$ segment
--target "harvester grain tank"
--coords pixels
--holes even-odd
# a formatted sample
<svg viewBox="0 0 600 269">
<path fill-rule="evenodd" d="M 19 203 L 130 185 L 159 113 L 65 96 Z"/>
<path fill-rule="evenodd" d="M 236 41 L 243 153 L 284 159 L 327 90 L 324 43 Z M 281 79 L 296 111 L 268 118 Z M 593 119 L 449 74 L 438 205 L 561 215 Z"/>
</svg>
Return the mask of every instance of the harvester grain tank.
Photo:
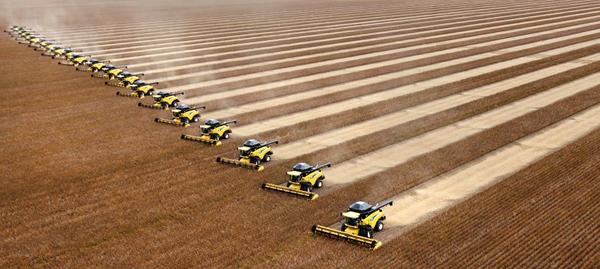
<svg viewBox="0 0 600 269">
<path fill-rule="evenodd" d="M 341 214 L 343 218 L 340 230 L 315 224 L 312 228 L 313 234 L 322 235 L 331 238 L 338 239 L 370 248 L 374 250 L 382 246 L 382 242 L 378 240 L 374 239 L 374 233 L 382 231 L 385 227 L 383 222 L 386 218 L 382 208 L 386 206 L 393 206 L 393 200 L 388 200 L 375 205 L 371 205 L 365 202 L 361 201 L 356 202 L 350 205 L 347 211 Z"/>
<path fill-rule="evenodd" d="M 261 142 L 257 140 L 253 139 L 249 139 L 240 147 L 238 147 L 239 157 L 238 159 L 232 159 L 224 157 L 217 157 L 216 161 L 220 163 L 234 165 L 258 171 L 264 170 L 264 166 L 261 165 L 261 163 L 266 162 L 271 162 L 273 152 L 271 146 L 269 145 L 278 144 L 278 141 Z"/>
<path fill-rule="evenodd" d="M 221 140 L 229 139 L 232 132 L 230 125 L 238 122 L 234 120 L 231 120 L 222 122 L 218 120 L 214 119 L 209 119 L 203 124 L 205 125 L 200 126 L 201 134 L 198 136 L 182 134 L 180 138 L 186 140 L 194 141 L 216 146 L 220 146 L 222 144 Z"/>
<path fill-rule="evenodd" d="M 298 163 L 292 167 L 292 171 L 288 171 L 287 174 L 289 178 L 286 183 L 282 184 L 263 183 L 261 187 L 267 190 L 271 190 L 308 198 L 312 200 L 316 199 L 320 196 L 312 191 L 316 189 L 323 187 L 325 176 L 322 170 L 324 168 L 331 167 L 331 163 L 327 163 L 313 166 L 306 163 Z"/>
</svg>

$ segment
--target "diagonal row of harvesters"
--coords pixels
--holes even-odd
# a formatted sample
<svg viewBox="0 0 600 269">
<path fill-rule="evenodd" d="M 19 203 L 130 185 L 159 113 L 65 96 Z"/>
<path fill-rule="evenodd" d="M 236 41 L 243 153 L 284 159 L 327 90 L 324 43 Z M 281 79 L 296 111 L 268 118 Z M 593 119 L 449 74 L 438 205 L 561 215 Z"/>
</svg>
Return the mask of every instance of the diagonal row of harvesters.
<svg viewBox="0 0 600 269">
<path fill-rule="evenodd" d="M 155 87 L 160 82 L 147 82 L 142 79 L 144 74 L 127 71 L 127 66 L 119 66 L 111 64 L 109 60 L 101 60 L 84 54 L 80 51 L 67 46 L 63 46 L 43 37 L 27 27 L 14 26 L 5 31 L 21 44 L 25 44 L 37 51 L 41 51 L 43 56 L 48 56 L 59 60 L 58 64 L 63 65 L 74 66 L 77 71 L 91 72 L 91 78 L 107 78 L 106 85 L 130 89 L 128 93 L 117 91 L 116 96 L 137 98 L 142 99 L 147 96 L 152 96 L 152 104 L 139 102 L 137 106 L 150 109 L 171 111 L 172 119 L 155 118 L 155 122 L 169 124 L 186 128 L 200 120 L 200 109 L 205 109 L 205 106 L 192 106 L 182 103 L 178 97 L 185 94 L 181 91 L 159 91 Z M 313 233 L 347 241 L 374 249 L 381 247 L 381 241 L 374 239 L 374 233 L 383 230 L 386 217 L 382 209 L 387 206 L 393 205 L 393 201 L 389 200 L 373 205 L 360 201 L 351 204 L 345 212 L 341 214 L 343 219 L 339 230 L 329 226 L 316 225 L 312 227 Z M 325 175 L 323 169 L 331 167 L 331 163 L 312 165 L 302 162 L 294 165 L 291 170 L 287 172 L 288 179 L 279 184 L 265 183 L 261 184 L 262 189 L 284 193 L 313 200 L 320 196 L 314 191 L 324 186 Z M 222 157 L 216 157 L 217 162 L 246 168 L 257 171 L 261 171 L 265 169 L 264 163 L 270 162 L 274 156 L 272 146 L 280 142 L 276 140 L 270 141 L 261 141 L 254 139 L 247 139 L 238 149 L 238 157 L 234 158 Z M 222 145 L 222 141 L 229 139 L 232 133 L 232 125 L 237 124 L 237 120 L 225 120 L 209 119 L 202 124 L 198 135 L 181 134 L 181 139 L 216 146 Z"/>
</svg>

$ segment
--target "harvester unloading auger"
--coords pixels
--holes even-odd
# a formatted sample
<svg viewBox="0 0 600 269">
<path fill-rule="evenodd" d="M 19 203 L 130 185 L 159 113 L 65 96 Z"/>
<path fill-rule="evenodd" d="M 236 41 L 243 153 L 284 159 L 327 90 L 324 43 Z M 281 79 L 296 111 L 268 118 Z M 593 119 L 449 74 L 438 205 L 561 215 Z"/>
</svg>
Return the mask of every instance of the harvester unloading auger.
<svg viewBox="0 0 600 269">
<path fill-rule="evenodd" d="M 184 95 L 184 91 L 174 92 L 168 92 L 158 91 L 156 94 L 152 95 L 154 102 L 153 104 L 145 104 L 141 102 L 138 103 L 138 106 L 146 108 L 155 109 L 162 109 L 167 110 L 170 108 L 175 107 L 179 104 L 180 100 L 177 96 Z"/>
<path fill-rule="evenodd" d="M 222 144 L 221 140 L 225 140 L 230 138 L 232 131 L 229 125 L 231 124 L 235 124 L 238 122 L 235 120 L 221 122 L 215 119 L 210 119 L 205 122 L 205 124 L 200 127 L 202 133 L 198 136 L 182 134 L 180 138 L 184 140 L 188 140 L 207 144 L 215 146 L 219 146 Z"/>
<path fill-rule="evenodd" d="M 173 116 L 172 120 L 157 118 L 155 118 L 155 122 L 169 124 L 184 127 L 188 127 L 191 122 L 198 122 L 200 118 L 200 113 L 197 109 L 205 109 L 205 106 L 199 106 L 191 107 L 185 104 L 181 104 L 172 110 Z"/>
<path fill-rule="evenodd" d="M 270 145 L 279 143 L 277 140 L 273 141 L 265 142 L 261 142 L 254 139 L 249 139 L 240 147 L 238 147 L 239 155 L 239 159 L 232 159 L 224 157 L 217 157 L 216 161 L 220 163 L 234 165 L 258 171 L 264 170 L 264 166 L 261 165 L 261 163 L 266 162 L 270 162 L 272 158 L 273 151 Z"/>
<path fill-rule="evenodd" d="M 327 163 L 313 166 L 306 163 L 298 163 L 292 167 L 292 171 L 288 171 L 289 180 L 283 184 L 264 183 L 260 186 L 264 189 L 276 191 L 308 198 L 312 200 L 316 199 L 320 196 L 312 191 L 315 189 L 323 187 L 323 183 L 325 176 L 321 169 L 328 167 L 331 167 L 331 163 Z"/>
<path fill-rule="evenodd" d="M 383 222 L 386 217 L 382 209 L 384 206 L 393 206 L 393 200 L 388 200 L 375 205 L 371 205 L 365 202 L 361 201 L 356 202 L 349 206 L 348 210 L 341 215 L 344 217 L 340 231 L 332 228 L 319 225 L 314 225 L 312 228 L 313 233 L 319 235 L 323 235 L 330 238 L 344 240 L 351 243 L 371 248 L 373 250 L 377 249 L 382 246 L 382 242 L 374 239 L 374 232 L 378 232 L 383 230 L 384 226 Z"/>
</svg>

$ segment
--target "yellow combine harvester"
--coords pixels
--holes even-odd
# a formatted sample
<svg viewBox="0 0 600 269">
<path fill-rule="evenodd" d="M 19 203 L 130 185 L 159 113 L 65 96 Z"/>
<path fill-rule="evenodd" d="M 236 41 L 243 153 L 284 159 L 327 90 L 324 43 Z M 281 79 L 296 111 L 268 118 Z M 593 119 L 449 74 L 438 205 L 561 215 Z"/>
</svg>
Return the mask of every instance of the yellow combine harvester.
<svg viewBox="0 0 600 269">
<path fill-rule="evenodd" d="M 105 82 L 106 85 L 117 87 L 130 87 L 136 83 L 136 82 L 141 81 L 141 76 L 143 76 L 143 73 L 133 73 L 126 71 L 121 70 L 117 75 L 113 75 L 117 72 L 112 70 L 110 71 L 109 72 L 109 78 L 110 80 Z"/>
<path fill-rule="evenodd" d="M 78 67 L 84 65 L 89 61 L 91 60 L 91 56 L 87 55 L 82 55 L 74 53 L 67 56 L 66 60 L 62 60 L 57 63 L 60 65 L 65 65 Z"/>
<path fill-rule="evenodd" d="M 273 151 L 270 145 L 274 144 L 278 144 L 278 141 L 262 142 L 258 141 L 254 139 L 249 139 L 240 147 L 238 147 L 239 155 L 239 159 L 231 159 L 223 157 L 217 157 L 216 161 L 220 163 L 234 165 L 258 171 L 264 170 L 264 166 L 260 165 L 263 162 L 270 162 L 272 158 Z"/>
<path fill-rule="evenodd" d="M 3 31 L 9 34 L 9 35 L 15 39 L 17 39 L 28 33 L 32 32 L 32 29 L 23 26 L 19 26 L 15 25 L 10 28 Z"/>
<path fill-rule="evenodd" d="M 229 125 L 238 123 L 234 120 L 221 122 L 215 119 L 208 119 L 201 127 L 201 132 L 200 136 L 196 136 L 192 135 L 182 134 L 180 138 L 186 140 L 194 141 L 216 146 L 220 146 L 222 144 L 221 140 L 229 139 L 232 131 Z"/>
<path fill-rule="evenodd" d="M 314 225 L 312 228 L 313 234 L 322 235 L 332 238 L 344 240 L 359 245 L 368 247 L 374 250 L 382 246 L 382 242 L 374 239 L 374 232 L 379 232 L 383 230 L 384 226 L 383 222 L 386 218 L 382 208 L 386 206 L 392 206 L 394 201 L 388 200 L 375 205 L 371 205 L 365 202 L 361 201 L 356 202 L 351 205 L 346 212 L 341 214 L 344 218 L 340 230 L 318 225 Z"/>
<path fill-rule="evenodd" d="M 115 92 L 117 96 L 130 97 L 134 97 L 143 98 L 147 95 L 153 95 L 155 90 L 154 85 L 160 84 L 158 83 L 160 82 L 147 83 L 144 81 L 140 80 L 136 80 L 136 84 L 129 84 L 128 86 L 131 90 L 131 92 L 127 94 L 126 93 L 122 93 L 119 91 Z"/>
<path fill-rule="evenodd" d="M 93 58 L 91 58 L 87 60 L 87 61 L 77 65 L 75 65 L 77 71 L 88 72 L 100 72 L 102 67 L 107 66 L 105 65 L 111 61 L 100 60 Z"/>
<path fill-rule="evenodd" d="M 56 47 L 60 47 L 56 44 L 52 43 L 49 41 L 42 41 L 39 46 L 33 49 L 36 51 L 49 51 L 55 49 Z M 44 53 L 41 54 L 44 55 Z"/>
<path fill-rule="evenodd" d="M 92 72 L 94 72 L 91 76 L 91 77 L 100 78 L 110 78 L 111 76 L 110 72 L 114 70 L 119 70 L 114 72 L 118 73 L 123 72 L 123 70 L 128 67 L 126 66 L 116 66 L 111 64 L 105 63 L 99 63 L 91 66 Z"/>
<path fill-rule="evenodd" d="M 104 74 L 101 76 L 92 76 L 94 77 L 103 78 L 107 78 L 110 80 L 116 79 L 121 73 L 125 72 L 125 70 L 123 70 L 127 67 L 122 67 L 111 65 L 107 65 L 105 69 L 103 70 Z"/>
<path fill-rule="evenodd" d="M 156 94 L 152 95 L 154 102 L 153 104 L 145 104 L 141 102 L 138 103 L 138 106 L 146 108 L 155 109 L 162 109 L 167 110 L 178 105 L 180 101 L 177 96 L 184 95 L 184 92 L 168 92 L 158 91 Z"/>
<path fill-rule="evenodd" d="M 188 127 L 191 122 L 198 122 L 200 118 L 200 112 L 197 110 L 203 108 L 204 110 L 205 106 L 201 106 L 191 107 L 185 104 L 181 104 L 172 110 L 173 118 L 170 120 L 158 118 L 155 118 L 155 122 L 160 123 L 170 124 L 184 127 Z"/>
<path fill-rule="evenodd" d="M 80 52 L 80 50 L 76 50 L 72 48 L 59 48 L 50 52 L 48 56 L 52 56 L 53 59 L 68 59 L 72 57 L 76 52 Z"/>
<path fill-rule="evenodd" d="M 52 47 L 56 46 L 51 40 L 43 39 L 41 39 L 43 40 L 36 45 L 38 46 L 34 46 L 34 50 L 37 51 L 45 51 Z"/>
<path fill-rule="evenodd" d="M 321 169 L 332 166 L 330 162 L 325 164 L 312 166 L 306 163 L 298 163 L 292 167 L 292 171 L 287 172 L 289 179 L 284 185 L 280 184 L 263 183 L 261 187 L 267 190 L 272 190 L 305 197 L 313 200 L 319 198 L 318 194 L 314 193 L 312 190 L 323 187 L 323 183 L 325 176 Z"/>
<path fill-rule="evenodd" d="M 36 34 L 32 32 L 23 32 L 23 33 L 16 37 L 14 38 L 16 39 L 18 44 L 23 44 L 30 45 L 38 43 L 41 41 L 41 38 Z"/>
</svg>

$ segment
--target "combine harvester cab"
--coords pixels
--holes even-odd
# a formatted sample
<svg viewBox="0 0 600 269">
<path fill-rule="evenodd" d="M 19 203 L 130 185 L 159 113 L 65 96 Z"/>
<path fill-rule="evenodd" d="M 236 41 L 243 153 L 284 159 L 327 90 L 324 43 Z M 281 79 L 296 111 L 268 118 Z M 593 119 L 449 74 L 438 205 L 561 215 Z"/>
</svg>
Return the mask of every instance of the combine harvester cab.
<svg viewBox="0 0 600 269">
<path fill-rule="evenodd" d="M 138 106 L 141 107 L 153 109 L 162 109 L 167 110 L 171 108 L 177 107 L 180 101 L 177 96 L 184 95 L 184 92 L 166 92 L 160 91 L 153 95 L 152 96 L 154 103 L 152 104 L 145 104 L 141 102 L 138 103 Z"/>
<path fill-rule="evenodd" d="M 261 163 L 266 162 L 270 162 L 272 159 L 271 155 L 273 154 L 272 148 L 269 146 L 271 145 L 280 143 L 277 140 L 273 141 L 265 142 L 261 142 L 257 140 L 253 139 L 249 139 L 240 147 L 238 149 L 240 157 L 237 159 L 232 159 L 224 157 L 217 157 L 216 161 L 220 163 L 233 165 L 242 167 L 253 170 L 260 171 L 264 170 L 264 166 L 261 165 Z"/>
<path fill-rule="evenodd" d="M 185 104 L 181 104 L 172 110 L 173 116 L 172 120 L 157 118 L 155 118 L 155 122 L 169 124 L 184 127 L 189 127 L 191 122 L 198 122 L 200 118 L 200 113 L 197 109 L 205 109 L 205 106 L 199 106 L 191 107 Z"/>
<path fill-rule="evenodd" d="M 316 189 L 323 187 L 325 176 L 321 169 L 331 167 L 331 163 L 324 163 L 326 164 L 312 166 L 306 163 L 298 163 L 292 167 L 292 171 L 287 172 L 289 179 L 286 183 L 282 184 L 263 183 L 261 186 L 262 189 L 276 191 L 307 198 L 311 200 L 317 199 L 320 196 L 312 191 Z"/>
<path fill-rule="evenodd" d="M 382 208 L 386 206 L 393 206 L 393 200 L 388 200 L 373 206 L 365 202 L 361 201 L 356 202 L 349 206 L 348 210 L 341 215 L 344 217 L 340 231 L 332 228 L 319 225 L 314 225 L 312 228 L 313 233 L 317 235 L 322 235 L 331 238 L 343 240 L 355 244 L 367 247 L 373 250 L 379 249 L 382 245 L 381 241 L 374 239 L 374 233 L 382 231 L 385 228 L 383 222 L 386 218 Z"/>
<path fill-rule="evenodd" d="M 119 91 L 115 92 L 117 96 L 128 97 L 132 97 L 143 98 L 147 95 L 153 95 L 155 90 L 154 85 L 160 84 L 158 83 L 160 82 L 147 83 L 144 81 L 138 79 L 135 84 L 128 85 L 132 92 L 128 93 L 123 93 Z M 125 86 L 120 86 L 123 87 Z"/>
<path fill-rule="evenodd" d="M 235 124 L 238 122 L 235 120 L 221 122 L 215 119 L 210 119 L 205 122 L 205 124 L 200 127 L 202 133 L 198 136 L 182 134 L 180 138 L 186 140 L 193 141 L 215 146 L 219 146 L 222 145 L 221 140 L 229 139 L 232 131 L 229 124 Z"/>
</svg>

